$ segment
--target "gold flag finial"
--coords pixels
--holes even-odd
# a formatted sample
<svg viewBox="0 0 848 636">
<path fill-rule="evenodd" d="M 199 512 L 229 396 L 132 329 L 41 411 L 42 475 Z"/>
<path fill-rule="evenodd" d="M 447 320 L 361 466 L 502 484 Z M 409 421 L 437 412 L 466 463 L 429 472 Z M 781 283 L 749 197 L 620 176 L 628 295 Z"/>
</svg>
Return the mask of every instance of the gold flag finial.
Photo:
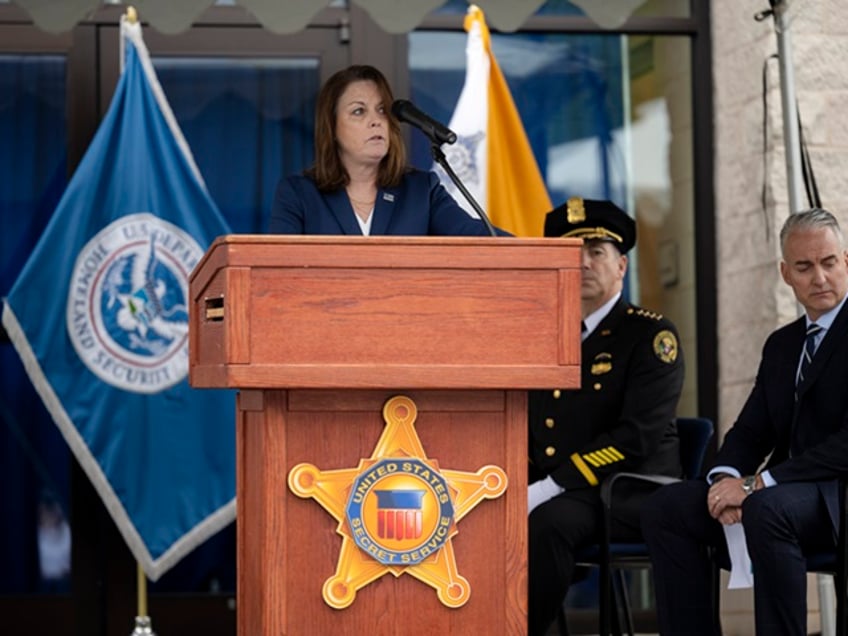
<svg viewBox="0 0 848 636">
<path fill-rule="evenodd" d="M 138 16 L 135 7 L 131 5 L 127 7 L 126 16 L 126 20 L 131 24 L 135 24 L 138 20 Z"/>
</svg>

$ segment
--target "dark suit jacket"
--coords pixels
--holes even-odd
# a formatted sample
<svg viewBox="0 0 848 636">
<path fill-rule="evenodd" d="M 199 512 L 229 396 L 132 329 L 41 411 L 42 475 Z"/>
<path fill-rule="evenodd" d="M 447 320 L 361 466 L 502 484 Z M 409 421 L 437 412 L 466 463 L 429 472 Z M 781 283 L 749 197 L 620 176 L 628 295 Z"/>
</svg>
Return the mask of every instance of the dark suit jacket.
<svg viewBox="0 0 848 636">
<path fill-rule="evenodd" d="M 378 190 L 370 235 L 394 235 L 417 236 L 435 235 L 454 236 L 486 236 L 490 233 L 481 220 L 470 217 L 444 189 L 435 173 L 413 170 L 405 175 L 400 186 Z M 357 235 L 362 233 L 344 189 L 332 192 L 320 192 L 312 180 L 304 176 L 293 176 L 280 180 L 276 189 L 268 232 L 276 234 Z M 509 235 L 501 230 L 500 235 Z"/>
<path fill-rule="evenodd" d="M 765 343 L 755 385 L 735 423 L 728 433 L 715 460 L 715 466 L 732 466 L 745 475 L 753 474 L 771 452 L 767 468 L 778 483 L 796 481 L 818 482 L 834 525 L 838 529 L 838 499 L 836 479 L 848 469 L 848 303 L 846 301 L 816 351 L 804 381 L 799 387 L 795 398 L 795 379 L 806 330 L 804 317 L 770 334 Z"/>
<path fill-rule="evenodd" d="M 582 344 L 581 389 L 575 390 L 530 392 L 529 403 L 531 481 L 549 475 L 569 492 L 596 486 L 612 473 L 626 471 L 681 476 L 679 445 L 675 423 L 676 409 L 684 379 L 684 364 L 674 325 L 663 317 L 620 300 Z"/>
</svg>

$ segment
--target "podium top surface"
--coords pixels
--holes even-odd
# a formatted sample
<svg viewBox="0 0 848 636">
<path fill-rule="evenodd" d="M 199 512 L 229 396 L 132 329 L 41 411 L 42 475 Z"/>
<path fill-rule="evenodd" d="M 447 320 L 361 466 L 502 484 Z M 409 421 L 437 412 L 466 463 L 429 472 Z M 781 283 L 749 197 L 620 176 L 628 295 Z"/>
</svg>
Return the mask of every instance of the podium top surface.
<svg viewBox="0 0 848 636">
<path fill-rule="evenodd" d="M 193 386 L 249 388 L 560 388 L 579 384 L 579 350 L 581 241 L 576 239 L 481 237 L 453 237 L 229 235 L 217 238 L 192 273 L 190 281 L 190 380 Z"/>
<path fill-rule="evenodd" d="M 580 239 L 560 238 L 462 237 L 342 236 L 233 234 L 218 237 L 192 272 L 191 279 L 193 284 L 222 266 L 235 267 L 325 266 L 340 267 L 404 266 L 411 263 L 419 267 L 422 263 L 448 265 L 443 259 L 448 258 L 451 268 L 480 267 L 488 269 L 551 267 L 580 267 Z"/>
</svg>

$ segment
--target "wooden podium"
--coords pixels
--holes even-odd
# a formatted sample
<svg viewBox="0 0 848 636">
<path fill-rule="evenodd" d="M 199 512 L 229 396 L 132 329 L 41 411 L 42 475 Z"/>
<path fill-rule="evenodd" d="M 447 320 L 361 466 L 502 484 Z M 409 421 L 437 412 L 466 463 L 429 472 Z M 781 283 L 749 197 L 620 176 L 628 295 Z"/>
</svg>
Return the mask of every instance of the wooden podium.
<svg viewBox="0 0 848 636">
<path fill-rule="evenodd" d="M 190 379 L 192 386 L 240 388 L 237 404 L 237 609 L 239 636 L 339 634 L 522 634 L 526 633 L 527 493 L 526 390 L 579 386 L 580 241 L 563 239 L 231 235 L 218 238 L 195 269 L 190 280 Z M 351 516 L 353 497 L 334 515 L 326 504 L 348 496 L 352 482 L 343 493 L 337 480 L 373 465 L 390 425 L 383 408 L 393 396 L 412 408 L 412 441 L 397 448 L 423 448 L 423 455 L 412 462 L 448 479 L 457 517 L 449 542 L 415 566 L 381 564 L 363 548 L 361 519 Z M 503 470 L 509 482 L 503 494 L 468 505 L 461 503 L 462 477 L 489 465 Z M 323 589 L 348 588 L 328 583 L 344 560 L 367 581 L 348 597 L 344 608 L 331 607 Z M 312 499 L 296 495 L 288 483 L 293 467 L 312 464 L 336 489 L 315 486 Z M 467 594 L 456 607 L 444 602 L 459 586 L 449 583 L 439 592 L 440 569 L 467 582 Z"/>
</svg>

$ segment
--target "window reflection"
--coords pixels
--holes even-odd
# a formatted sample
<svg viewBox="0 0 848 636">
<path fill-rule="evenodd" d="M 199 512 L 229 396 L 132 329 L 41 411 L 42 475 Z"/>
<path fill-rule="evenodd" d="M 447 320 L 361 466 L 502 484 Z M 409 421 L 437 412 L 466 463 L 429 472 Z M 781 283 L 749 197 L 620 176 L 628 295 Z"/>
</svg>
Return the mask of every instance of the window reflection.
<svg viewBox="0 0 848 636">
<path fill-rule="evenodd" d="M 56 495 L 49 491 L 44 491 L 38 504 L 37 538 L 40 579 L 40 590 L 47 593 L 67 592 L 69 587 L 71 564 L 71 531 L 66 514 Z"/>
</svg>

